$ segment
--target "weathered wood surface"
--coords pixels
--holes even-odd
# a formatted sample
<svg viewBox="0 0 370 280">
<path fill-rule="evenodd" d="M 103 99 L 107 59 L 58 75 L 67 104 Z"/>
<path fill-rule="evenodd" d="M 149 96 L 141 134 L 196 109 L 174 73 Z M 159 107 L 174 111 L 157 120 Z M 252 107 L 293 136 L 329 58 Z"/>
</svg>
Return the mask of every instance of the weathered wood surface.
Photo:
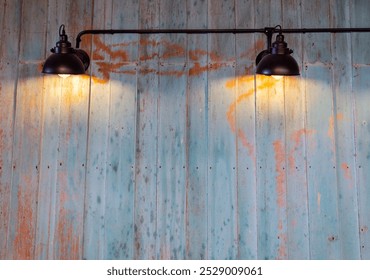
<svg viewBox="0 0 370 280">
<path fill-rule="evenodd" d="M 286 28 L 313 27 L 368 27 L 369 0 L 353 1 L 290 0 L 284 1 L 240 0 L 152 0 L 107 1 L 73 0 L 0 0 L 0 259 L 370 259 L 369 209 L 370 193 L 369 64 L 369 34 L 287 34 L 286 40 L 301 68 L 301 76 L 278 80 L 254 75 L 254 58 L 266 45 L 264 34 L 172 35 L 100 35 L 83 37 L 81 47 L 89 52 L 92 61 L 87 75 L 64 79 L 40 74 L 41 64 L 57 40 L 58 26 L 64 23 L 72 44 L 79 31 L 89 28 L 261 28 L 279 24 Z"/>
</svg>

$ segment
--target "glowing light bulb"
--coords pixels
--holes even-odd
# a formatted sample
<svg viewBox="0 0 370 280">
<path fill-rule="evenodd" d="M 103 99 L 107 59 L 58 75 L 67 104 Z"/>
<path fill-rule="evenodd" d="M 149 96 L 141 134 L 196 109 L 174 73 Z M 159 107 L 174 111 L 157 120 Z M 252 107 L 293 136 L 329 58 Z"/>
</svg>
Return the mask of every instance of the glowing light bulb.
<svg viewBox="0 0 370 280">
<path fill-rule="evenodd" d="M 272 76 L 275 80 L 279 80 L 283 78 L 283 76 L 281 75 L 272 75 Z"/>
<path fill-rule="evenodd" d="M 58 74 L 60 77 L 64 79 L 70 76 L 70 74 Z"/>
</svg>

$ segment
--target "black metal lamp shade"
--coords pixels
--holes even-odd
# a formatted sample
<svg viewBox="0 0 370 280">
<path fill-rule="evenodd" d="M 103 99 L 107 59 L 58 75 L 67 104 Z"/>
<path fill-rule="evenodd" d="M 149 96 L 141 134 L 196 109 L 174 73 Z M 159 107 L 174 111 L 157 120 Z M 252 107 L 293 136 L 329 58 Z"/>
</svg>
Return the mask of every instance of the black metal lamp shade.
<svg viewBox="0 0 370 280">
<path fill-rule="evenodd" d="M 51 74 L 83 74 L 85 73 L 85 69 L 81 60 L 73 53 L 55 53 L 51 55 L 50 55 L 46 61 L 45 61 L 42 72 L 44 73 Z"/>
<path fill-rule="evenodd" d="M 62 74 L 66 75 L 71 74 L 84 74 L 87 69 L 89 65 L 90 60 L 88 54 L 84 51 L 80 49 L 76 49 L 72 48 L 64 29 L 64 25 L 61 25 L 59 32 L 60 40 L 56 43 L 56 47 L 51 49 L 52 54 L 48 57 L 43 66 L 42 73 L 51 74 Z"/>
<path fill-rule="evenodd" d="M 270 51 L 265 50 L 258 55 L 256 61 L 257 66 L 256 73 L 258 74 L 280 76 L 291 76 L 300 75 L 299 67 L 295 59 L 290 55 L 293 51 L 291 49 L 287 48 L 287 44 L 284 40 L 284 35 L 278 34 L 276 40 L 271 47 Z"/>
</svg>

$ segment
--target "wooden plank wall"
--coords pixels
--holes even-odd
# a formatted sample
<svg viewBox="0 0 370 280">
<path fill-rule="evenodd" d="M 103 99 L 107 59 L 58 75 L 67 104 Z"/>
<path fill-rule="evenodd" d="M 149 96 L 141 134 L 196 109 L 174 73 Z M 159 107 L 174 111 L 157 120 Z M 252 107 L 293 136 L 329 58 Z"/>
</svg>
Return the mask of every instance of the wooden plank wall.
<svg viewBox="0 0 370 280">
<path fill-rule="evenodd" d="M 369 27 L 370 2 L 366 0 L 351 1 L 295 0 L 127 0 L 0 0 L 0 259 L 370 259 L 370 115 L 369 110 L 370 34 L 289 34 L 285 36 L 300 66 L 302 76 L 279 79 L 254 75 L 254 58 L 266 45 L 264 34 L 174 35 L 106 35 L 84 36 L 81 47 L 89 53 L 92 61 L 88 74 L 65 79 L 40 74 L 42 63 L 57 40 L 58 26 L 64 23 L 72 44 L 79 30 L 93 28 L 261 28 L 280 24 L 284 28 L 317 27 Z"/>
</svg>

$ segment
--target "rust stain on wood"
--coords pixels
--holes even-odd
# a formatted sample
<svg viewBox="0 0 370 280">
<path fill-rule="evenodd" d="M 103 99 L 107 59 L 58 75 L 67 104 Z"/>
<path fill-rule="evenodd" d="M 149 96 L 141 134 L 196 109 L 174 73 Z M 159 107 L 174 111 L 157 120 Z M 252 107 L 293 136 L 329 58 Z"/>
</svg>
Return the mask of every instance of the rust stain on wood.
<svg viewBox="0 0 370 280">
<path fill-rule="evenodd" d="M 327 134 L 330 139 L 334 142 L 335 135 L 334 134 L 335 124 L 335 120 L 340 121 L 341 121 L 345 118 L 344 117 L 343 113 L 339 113 L 335 116 L 331 116 L 329 119 L 329 126 Z"/>
<path fill-rule="evenodd" d="M 237 107 L 244 101 L 253 96 L 255 92 L 254 88 L 252 88 L 240 94 L 237 98 L 235 102 L 230 105 L 226 114 L 227 119 L 231 129 L 233 133 L 236 133 L 236 135 L 241 142 L 243 146 L 247 148 L 249 156 L 255 158 L 255 150 L 253 145 L 248 138 L 247 133 L 242 130 L 241 128 L 237 128 L 235 115 Z M 228 80 L 225 85 L 227 89 L 232 89 L 238 86 L 245 86 L 246 83 L 249 84 L 254 80 L 254 76 L 250 76 L 246 75 L 247 76 L 243 76 Z M 257 88 L 256 90 L 261 90 L 269 87 L 273 85 L 272 79 L 265 79 L 261 78 L 262 82 Z M 248 69 L 245 71 L 248 72 Z"/>
<path fill-rule="evenodd" d="M 186 53 L 184 47 L 183 47 L 179 44 L 175 44 L 167 41 L 163 41 L 164 46 L 165 44 L 166 49 L 162 55 L 163 60 L 164 59 L 176 57 L 180 57 L 185 55 Z"/>
<path fill-rule="evenodd" d="M 130 65 L 130 63 L 124 62 L 117 63 L 107 62 L 96 62 L 96 63 L 98 67 L 98 71 L 102 74 L 102 78 L 97 78 L 96 76 L 93 80 L 99 83 L 107 83 L 110 78 L 110 74 L 113 73 L 130 75 L 134 75 L 136 74 L 136 70 L 120 70 L 121 67 L 128 65 Z"/>
<path fill-rule="evenodd" d="M 341 168 L 343 172 L 344 176 L 344 178 L 348 180 L 352 180 L 352 178 L 351 171 L 347 163 L 343 162 L 341 165 Z M 352 185 L 351 186 L 352 188 Z"/>
<path fill-rule="evenodd" d="M 227 115 L 227 119 L 231 129 L 237 136 L 240 140 L 243 146 L 247 148 L 249 156 L 255 157 L 254 156 L 255 153 L 253 144 L 251 143 L 247 137 L 246 133 L 240 128 L 236 128 L 236 121 L 235 114 L 237 106 L 243 101 L 247 99 L 254 94 L 254 89 L 252 88 L 238 96 L 237 100 L 230 105 L 226 115 Z M 232 88 L 236 86 L 237 82 L 238 79 L 234 79 L 232 80 L 227 82 L 226 85 L 227 88 Z M 244 77 L 238 80 L 240 80 L 240 82 L 251 82 L 253 79 L 253 77 Z"/>
<path fill-rule="evenodd" d="M 73 225 L 68 219 L 68 213 L 66 209 L 62 208 L 59 212 L 59 221 L 57 227 L 57 234 L 59 246 L 59 253 L 60 259 L 80 259 L 79 253 L 80 243 L 79 238 L 76 234 L 73 229 Z"/>
<path fill-rule="evenodd" d="M 93 52 L 93 59 L 95 60 L 98 67 L 97 71 L 102 74 L 102 77 L 93 76 L 94 82 L 101 83 L 106 83 L 110 78 L 110 73 L 117 73 L 131 75 L 136 75 L 136 70 L 121 70 L 121 68 L 127 65 L 132 65 L 133 61 L 128 61 L 128 55 L 127 51 L 121 50 L 114 51 L 111 47 L 126 47 L 138 44 L 140 48 L 151 47 L 155 48 L 162 45 L 165 49 L 161 55 L 157 49 L 149 49 L 148 52 L 139 57 L 139 61 L 143 61 L 146 62 L 157 59 L 168 59 L 185 56 L 187 55 L 190 60 L 195 61 L 189 68 L 186 67 L 182 70 L 172 70 L 160 71 L 154 68 L 150 68 L 140 69 L 140 74 L 145 75 L 145 74 L 154 73 L 165 76 L 172 76 L 179 77 L 183 75 L 197 76 L 207 71 L 215 71 L 223 67 L 228 66 L 228 62 L 232 62 L 234 58 L 225 59 L 217 54 L 216 52 L 210 52 L 200 49 L 186 51 L 182 45 L 173 43 L 166 40 L 156 41 L 158 40 L 142 39 L 128 43 L 117 44 L 109 46 L 102 41 L 99 37 L 94 37 L 95 50 Z M 207 61 L 208 56 L 213 63 L 206 63 L 202 65 L 199 61 L 203 58 Z M 108 56 L 110 60 L 109 62 L 103 61 L 108 59 L 105 57 Z"/>
<path fill-rule="evenodd" d="M 34 235 L 33 237 L 34 229 L 34 215 L 33 210 L 30 199 L 33 195 L 34 191 L 30 188 L 33 186 L 32 182 L 32 178 L 24 174 L 23 178 L 25 183 L 24 184 L 25 187 L 19 186 L 17 197 L 18 204 L 17 221 L 17 229 L 14 241 L 14 259 L 33 259 L 34 239 Z"/>
<path fill-rule="evenodd" d="M 57 231 L 56 233 L 56 237 L 58 244 L 58 254 L 60 259 L 80 259 L 79 247 L 80 249 L 80 239 L 77 232 L 74 228 L 79 226 L 79 221 L 76 221 L 77 217 L 72 218 L 72 216 L 77 214 L 68 210 L 67 204 L 70 198 L 66 192 L 62 190 L 60 193 L 60 208 L 58 212 L 58 222 L 56 227 Z M 66 175 L 63 171 L 63 175 L 59 176 L 62 186 L 68 186 L 67 181 Z"/>
<path fill-rule="evenodd" d="M 278 228 L 279 236 L 278 234 L 279 244 L 278 251 L 278 255 L 277 259 L 287 259 L 288 255 L 287 248 L 287 244 L 288 238 L 287 233 L 284 232 L 284 229 L 282 220 L 279 220 Z"/>
<path fill-rule="evenodd" d="M 93 60 L 101 60 L 108 59 L 103 56 L 107 55 L 109 56 L 111 60 L 122 59 L 120 60 L 127 61 L 128 56 L 127 52 L 120 49 L 115 51 L 110 48 L 105 44 L 102 42 L 99 36 L 94 36 L 93 43 L 94 41 L 95 49 L 92 56 Z"/>
<path fill-rule="evenodd" d="M 209 55 L 208 54 L 208 52 L 204 50 L 200 49 L 196 49 L 194 50 L 190 50 L 188 53 L 189 59 L 193 61 L 198 61 L 202 58 L 201 57 Z"/>
<path fill-rule="evenodd" d="M 285 185 L 286 175 L 284 166 L 285 162 L 285 150 L 283 145 L 281 141 L 277 140 L 273 142 L 274 151 L 275 155 L 275 170 L 277 175 L 276 176 L 276 183 L 277 203 L 278 207 L 282 208 L 286 206 L 286 195 L 285 197 L 286 191 Z"/>
</svg>

